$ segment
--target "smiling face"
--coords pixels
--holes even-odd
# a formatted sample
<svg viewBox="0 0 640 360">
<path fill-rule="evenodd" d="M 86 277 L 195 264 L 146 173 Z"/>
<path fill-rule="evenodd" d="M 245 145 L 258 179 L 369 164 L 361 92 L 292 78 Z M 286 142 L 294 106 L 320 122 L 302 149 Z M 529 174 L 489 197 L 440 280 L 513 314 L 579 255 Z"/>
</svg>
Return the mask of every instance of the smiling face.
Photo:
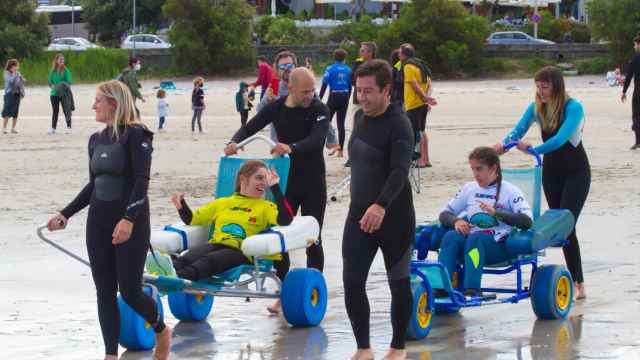
<svg viewBox="0 0 640 360">
<path fill-rule="evenodd" d="M 65 62 L 65 60 L 64 56 L 58 56 L 56 60 L 56 64 L 60 67 L 64 66 Z"/>
<path fill-rule="evenodd" d="M 482 187 L 486 187 L 496 181 L 497 177 L 497 165 L 489 166 L 482 162 L 476 159 L 470 159 L 469 164 L 473 174 L 474 178 L 478 184 Z"/>
<path fill-rule="evenodd" d="M 92 107 L 95 113 L 95 118 L 96 122 L 103 123 L 107 125 L 112 125 L 114 121 L 114 115 L 116 107 L 114 103 L 116 100 L 110 99 L 100 92 L 97 92 L 95 98 L 94 103 Z"/>
<path fill-rule="evenodd" d="M 384 112 L 388 106 L 389 92 L 390 86 L 388 85 L 381 90 L 376 81 L 376 77 L 373 75 L 368 76 L 360 76 L 356 78 L 356 89 L 358 101 L 365 115 L 370 116 L 377 116 Z"/>
<path fill-rule="evenodd" d="M 291 72 L 295 67 L 294 61 L 293 58 L 289 57 L 290 56 L 286 56 L 279 59 L 276 65 L 277 70 L 279 78 L 286 82 L 290 81 L 289 80 L 289 76 Z"/>
<path fill-rule="evenodd" d="M 268 172 L 265 167 L 261 167 L 252 174 L 244 177 L 240 180 L 240 194 L 248 197 L 259 198 L 263 198 L 268 188 Z"/>
<path fill-rule="evenodd" d="M 535 83 L 536 87 L 537 95 L 540 99 L 541 103 L 545 103 L 549 101 L 552 97 L 553 93 L 553 87 L 551 83 L 550 82 L 542 81 L 536 81 Z"/>
</svg>

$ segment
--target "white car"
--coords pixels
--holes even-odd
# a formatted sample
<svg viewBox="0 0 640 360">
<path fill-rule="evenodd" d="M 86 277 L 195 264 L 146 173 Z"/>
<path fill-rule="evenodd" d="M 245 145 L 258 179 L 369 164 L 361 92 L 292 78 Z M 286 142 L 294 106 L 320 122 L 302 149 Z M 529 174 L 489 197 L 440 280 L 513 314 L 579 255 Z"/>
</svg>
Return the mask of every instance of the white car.
<svg viewBox="0 0 640 360">
<path fill-rule="evenodd" d="M 155 35 L 149 34 L 138 34 L 134 35 L 130 35 L 121 43 L 121 48 L 126 49 L 134 49 L 134 41 L 135 43 L 135 49 L 164 49 L 171 48 L 171 44 L 163 40 L 159 37 Z"/>
<path fill-rule="evenodd" d="M 53 40 L 46 50 L 51 51 L 65 51 L 69 50 L 74 51 L 83 51 L 92 48 L 99 48 L 101 47 L 91 42 L 86 39 L 77 37 L 66 37 L 64 38 L 57 38 Z"/>
</svg>

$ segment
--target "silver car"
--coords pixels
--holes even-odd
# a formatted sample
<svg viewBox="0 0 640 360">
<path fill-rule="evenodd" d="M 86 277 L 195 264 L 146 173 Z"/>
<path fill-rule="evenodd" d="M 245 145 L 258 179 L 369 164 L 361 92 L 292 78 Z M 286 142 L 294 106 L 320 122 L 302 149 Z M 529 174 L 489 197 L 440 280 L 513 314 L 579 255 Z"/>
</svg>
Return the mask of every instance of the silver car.
<svg viewBox="0 0 640 360">
<path fill-rule="evenodd" d="M 503 32 L 496 32 L 490 35 L 487 40 L 487 44 L 494 45 L 548 45 L 555 44 L 555 42 L 547 40 L 535 38 L 523 32 L 515 31 L 505 31 Z"/>
<path fill-rule="evenodd" d="M 83 51 L 92 48 L 99 48 L 101 47 L 91 42 L 86 39 L 78 37 L 66 37 L 64 38 L 57 38 L 53 40 L 46 50 L 51 51 L 68 51 L 66 50 L 75 51 Z"/>
<path fill-rule="evenodd" d="M 134 49 L 134 41 L 135 43 L 135 49 L 164 49 L 171 48 L 171 44 L 163 40 L 159 37 L 155 35 L 151 34 L 138 34 L 134 35 L 130 35 L 121 43 L 121 48 L 126 49 Z"/>
</svg>

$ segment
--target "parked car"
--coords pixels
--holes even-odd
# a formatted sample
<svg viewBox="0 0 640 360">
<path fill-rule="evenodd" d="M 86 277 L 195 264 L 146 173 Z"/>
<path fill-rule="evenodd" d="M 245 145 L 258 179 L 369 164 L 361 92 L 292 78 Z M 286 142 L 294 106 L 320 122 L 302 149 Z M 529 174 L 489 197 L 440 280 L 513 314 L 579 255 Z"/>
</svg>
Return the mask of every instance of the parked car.
<svg viewBox="0 0 640 360">
<path fill-rule="evenodd" d="M 545 45 L 556 44 L 552 41 L 535 38 L 523 32 L 515 31 L 507 31 L 503 32 L 496 32 L 490 35 L 487 40 L 487 44 L 496 45 Z"/>
<path fill-rule="evenodd" d="M 92 48 L 99 48 L 101 47 L 91 42 L 86 39 L 78 37 L 66 37 L 64 38 L 57 38 L 53 40 L 46 50 L 51 51 L 64 51 L 68 50 L 75 51 L 83 51 Z"/>
<path fill-rule="evenodd" d="M 171 48 L 171 44 L 161 39 L 159 36 L 151 34 L 138 34 L 127 36 L 121 45 L 121 48 L 126 49 L 134 49 L 134 41 L 135 43 L 135 49 L 162 49 Z"/>
</svg>

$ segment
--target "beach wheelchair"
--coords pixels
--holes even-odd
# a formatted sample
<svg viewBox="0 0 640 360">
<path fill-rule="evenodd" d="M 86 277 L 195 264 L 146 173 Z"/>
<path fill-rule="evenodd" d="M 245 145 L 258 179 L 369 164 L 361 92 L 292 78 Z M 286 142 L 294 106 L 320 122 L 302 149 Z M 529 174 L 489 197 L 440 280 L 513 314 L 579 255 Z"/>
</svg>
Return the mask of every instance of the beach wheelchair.
<svg viewBox="0 0 640 360">
<path fill-rule="evenodd" d="M 539 319 L 551 319 L 566 318 L 572 308 L 573 300 L 573 280 L 567 269 L 560 265 L 539 265 L 539 257 L 544 256 L 546 247 L 564 247 L 576 221 L 570 211 L 562 209 L 550 209 L 540 215 L 542 163 L 540 156 L 530 148 L 529 153 L 536 158 L 536 166 L 523 169 L 502 169 L 503 178 L 519 187 L 531 202 L 534 219 L 533 226 L 527 230 L 514 229 L 506 240 L 507 251 L 514 257 L 502 263 L 485 265 L 483 274 L 500 275 L 515 273 L 515 287 L 482 287 L 482 296 L 465 296 L 461 280 L 464 276 L 464 265 L 458 265 L 453 279 L 443 265 L 437 261 L 427 259 L 428 251 L 438 251 L 443 236 L 449 229 L 435 222 L 417 226 L 414 247 L 414 258 L 411 263 L 411 283 L 413 295 L 413 313 L 407 335 L 409 339 L 416 340 L 425 338 L 431 329 L 435 314 L 457 313 L 463 308 L 494 304 L 515 303 L 530 297 L 533 310 Z M 531 267 L 529 283 L 525 285 L 523 270 Z M 433 294 L 436 289 L 446 292 L 447 296 L 435 298 Z M 515 145 L 509 145 L 507 150 Z"/>
<path fill-rule="evenodd" d="M 253 264 L 239 266 L 204 280 L 192 281 L 158 273 L 144 273 L 143 278 L 143 291 L 156 300 L 160 316 L 164 316 L 161 296 L 167 295 L 169 308 L 174 317 L 182 321 L 201 321 L 206 319 L 211 311 L 215 297 L 236 297 L 248 300 L 252 298 L 280 299 L 284 316 L 288 323 L 295 327 L 310 327 L 318 325 L 324 317 L 327 306 L 327 286 L 323 275 L 319 270 L 303 268 L 290 270 L 282 283 L 276 275 L 272 261 L 262 258 L 267 256 L 307 247 L 316 242 L 319 234 L 319 226 L 314 217 L 297 215 L 289 226 L 276 226 L 244 240 L 242 249 L 245 255 L 253 257 Z M 161 231 L 151 233 L 151 245 L 157 250 L 177 254 L 198 243 L 207 242 L 211 237 L 213 226 L 198 227 L 176 224 L 167 226 Z M 118 304 L 120 312 L 120 345 L 129 350 L 149 350 L 156 345 L 152 326 L 133 310 L 119 295 Z M 237 171 L 247 159 L 222 156 L 218 170 L 216 198 L 232 195 Z M 280 188 L 285 192 L 290 164 L 289 157 L 259 159 L 276 170 L 280 178 Z M 38 235 L 44 241 L 87 265 L 86 260 L 44 236 L 46 225 L 38 228 Z M 262 140 L 272 147 L 276 144 L 264 136 L 256 135 L 238 144 L 240 149 L 256 140 Z M 286 239 L 294 231 L 298 231 L 297 245 L 291 248 Z M 163 269 L 163 265 L 159 260 L 167 257 L 155 257 L 151 251 L 147 261 L 155 259 L 158 268 Z M 273 288 L 264 286 L 268 279 Z M 245 248 L 244 244 L 252 244 L 254 248 Z M 264 242 L 266 238 L 270 240 L 268 244 Z M 274 250 L 274 238 L 277 245 Z M 164 264 L 166 269 L 171 264 Z"/>
</svg>

